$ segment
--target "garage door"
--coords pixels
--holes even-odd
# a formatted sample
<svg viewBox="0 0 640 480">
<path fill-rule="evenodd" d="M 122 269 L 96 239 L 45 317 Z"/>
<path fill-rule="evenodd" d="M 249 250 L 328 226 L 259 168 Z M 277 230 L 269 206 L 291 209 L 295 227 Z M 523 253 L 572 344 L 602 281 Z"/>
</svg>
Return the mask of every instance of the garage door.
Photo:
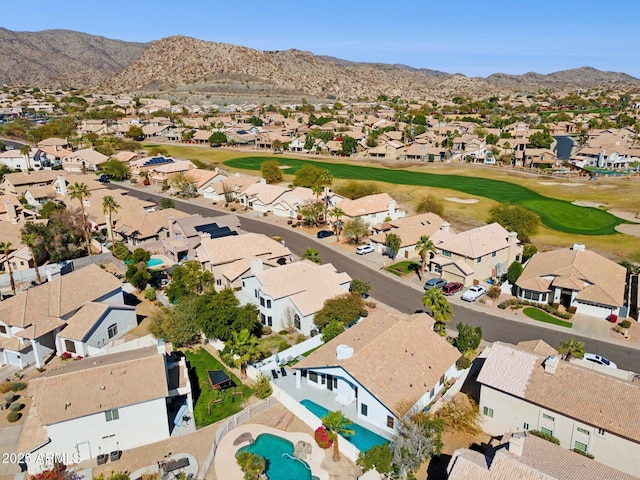
<svg viewBox="0 0 640 480">
<path fill-rule="evenodd" d="M 22 367 L 20 358 L 20 354 L 12 351 L 9 351 L 5 350 L 4 352 L 6 361 L 9 365 L 16 366 L 21 368 Z"/>
</svg>

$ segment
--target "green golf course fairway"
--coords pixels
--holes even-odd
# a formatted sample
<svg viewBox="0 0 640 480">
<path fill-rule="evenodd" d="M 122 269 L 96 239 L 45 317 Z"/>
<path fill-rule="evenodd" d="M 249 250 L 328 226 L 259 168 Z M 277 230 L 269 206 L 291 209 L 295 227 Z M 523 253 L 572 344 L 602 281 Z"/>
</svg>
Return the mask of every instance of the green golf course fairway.
<svg viewBox="0 0 640 480">
<path fill-rule="evenodd" d="M 282 165 L 288 167 L 282 170 L 288 174 L 294 174 L 299 168 L 308 163 L 330 171 L 335 178 L 368 181 L 375 181 L 399 184 L 451 189 L 491 199 L 501 203 L 516 204 L 521 205 L 539 214 L 542 223 L 548 228 L 567 233 L 587 235 L 607 235 L 616 233 L 614 227 L 625 222 L 605 211 L 595 208 L 574 206 L 569 202 L 543 196 L 531 190 L 512 183 L 482 178 L 440 174 L 433 174 L 355 165 L 302 160 L 286 157 L 274 159 Z M 251 156 L 224 161 L 225 165 L 232 168 L 247 170 L 260 170 L 260 164 L 267 160 L 274 160 L 273 157 L 257 157 Z"/>
</svg>

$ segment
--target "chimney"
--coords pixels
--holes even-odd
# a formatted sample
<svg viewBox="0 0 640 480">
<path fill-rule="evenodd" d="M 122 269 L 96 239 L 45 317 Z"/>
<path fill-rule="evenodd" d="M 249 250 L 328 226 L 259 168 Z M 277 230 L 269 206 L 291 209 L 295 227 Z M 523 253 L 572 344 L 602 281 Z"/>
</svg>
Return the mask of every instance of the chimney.
<svg viewBox="0 0 640 480">
<path fill-rule="evenodd" d="M 523 453 L 524 443 L 525 439 L 524 438 L 524 434 L 517 432 L 518 433 L 513 433 L 509 442 L 508 447 L 509 452 L 518 457 L 521 457 Z"/>
<path fill-rule="evenodd" d="M 61 176 L 58 176 L 57 180 L 59 184 L 59 192 L 61 196 L 66 196 L 67 194 L 67 187 L 66 180 L 64 176 L 60 175 Z"/>
<path fill-rule="evenodd" d="M 440 228 L 442 232 L 449 233 L 450 229 L 450 224 L 447 222 L 443 222 Z"/>
<path fill-rule="evenodd" d="M 544 364 L 544 368 L 545 372 L 553 375 L 555 372 L 559 362 L 559 358 L 554 355 L 550 355 L 545 359 Z"/>
<path fill-rule="evenodd" d="M 388 205 L 388 215 L 392 218 L 395 213 L 396 208 L 396 204 L 395 200 L 389 200 Z"/>
<path fill-rule="evenodd" d="M 261 259 L 256 259 L 251 262 L 251 269 L 250 267 L 251 274 L 255 274 L 263 271 L 263 263 Z"/>
<path fill-rule="evenodd" d="M 585 251 L 585 247 L 586 248 L 584 244 L 577 244 L 577 243 L 573 245 L 572 250 L 577 251 Z"/>
<path fill-rule="evenodd" d="M 507 261 L 507 265 L 511 265 L 511 264 L 516 258 L 516 248 L 518 241 L 517 232 L 508 232 L 508 250 L 507 252 L 508 256 Z"/>
<path fill-rule="evenodd" d="M 16 208 L 14 204 L 11 200 L 5 200 L 5 206 L 7 214 L 7 221 L 11 221 L 14 224 L 18 223 L 17 222 L 17 215 Z"/>
<path fill-rule="evenodd" d="M 174 235 L 174 217 L 171 215 L 169 215 L 167 219 L 168 223 L 168 227 L 169 237 L 171 239 L 173 239 Z"/>
</svg>

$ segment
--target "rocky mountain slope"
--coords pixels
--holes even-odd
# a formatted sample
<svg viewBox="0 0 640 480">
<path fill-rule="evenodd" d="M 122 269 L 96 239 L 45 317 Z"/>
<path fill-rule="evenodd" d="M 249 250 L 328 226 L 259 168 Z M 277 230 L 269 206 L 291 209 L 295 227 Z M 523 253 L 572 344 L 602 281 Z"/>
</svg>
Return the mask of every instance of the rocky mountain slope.
<svg viewBox="0 0 640 480">
<path fill-rule="evenodd" d="M 0 84 L 14 85 L 19 84 L 47 87 L 83 87 L 95 85 L 130 65 L 146 49 L 147 44 L 120 41 L 68 30 L 49 30 L 38 32 L 14 32 L 0 27 Z"/>
<path fill-rule="evenodd" d="M 486 81 L 491 84 L 499 87 L 511 89 L 534 88 L 562 88 L 568 85 L 583 88 L 588 88 L 597 85 L 640 85 L 640 80 L 624 73 L 604 71 L 599 70 L 592 67 L 583 67 L 579 68 L 560 71 L 545 75 L 532 72 L 521 75 L 511 75 L 498 73 L 487 77 Z"/>
</svg>

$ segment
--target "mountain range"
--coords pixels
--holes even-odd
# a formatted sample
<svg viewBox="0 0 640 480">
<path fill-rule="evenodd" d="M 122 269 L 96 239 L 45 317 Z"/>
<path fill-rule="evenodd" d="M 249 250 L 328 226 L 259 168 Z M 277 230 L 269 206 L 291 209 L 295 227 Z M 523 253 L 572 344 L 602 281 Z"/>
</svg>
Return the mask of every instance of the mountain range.
<svg viewBox="0 0 640 480">
<path fill-rule="evenodd" d="M 493 74 L 486 78 L 472 78 L 462 75 L 395 64 L 353 62 L 294 49 L 279 51 L 263 51 L 235 45 L 205 41 L 183 36 L 174 36 L 147 43 L 128 42 L 66 30 L 49 30 L 38 32 L 14 32 L 0 28 L 0 84 L 25 85 L 48 88 L 81 87 L 105 93 L 132 92 L 185 92 L 207 94 L 227 94 L 251 97 L 308 95 L 313 97 L 349 99 L 363 97 L 374 98 L 381 94 L 411 98 L 421 98 L 436 94 L 467 94 L 512 91 L 536 91 L 542 88 L 587 88 L 599 85 L 623 85 L 640 86 L 640 80 L 623 73 L 602 71 L 589 67 L 561 71 L 545 75 L 532 72 L 523 75 Z"/>
</svg>

